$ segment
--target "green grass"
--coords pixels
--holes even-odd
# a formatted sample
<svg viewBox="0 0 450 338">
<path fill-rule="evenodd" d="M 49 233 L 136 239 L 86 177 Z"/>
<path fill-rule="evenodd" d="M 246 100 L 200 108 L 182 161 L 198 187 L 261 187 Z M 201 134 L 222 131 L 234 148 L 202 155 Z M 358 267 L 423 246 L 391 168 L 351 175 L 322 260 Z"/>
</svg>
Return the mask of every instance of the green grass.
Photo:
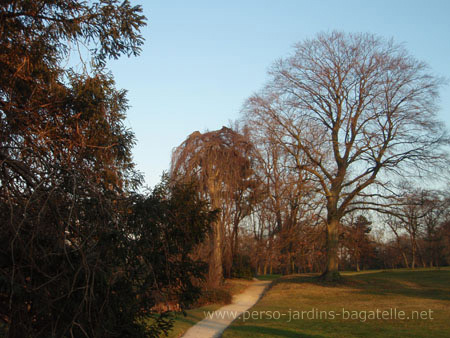
<svg viewBox="0 0 450 338">
<path fill-rule="evenodd" d="M 314 275 L 303 275 L 285 276 L 275 281 L 272 287 L 251 311 L 255 311 L 253 319 L 240 317 L 224 333 L 222 337 L 343 337 L 449 337 L 450 331 L 450 267 L 441 269 L 393 270 L 388 271 L 346 272 L 342 273 L 344 280 L 342 284 L 336 285 L 323 283 Z M 400 310 L 404 312 L 405 319 L 399 319 Z M 280 317 L 279 319 L 269 318 L 267 311 L 271 311 L 272 317 Z M 383 320 L 383 311 L 388 311 Z M 355 318 L 342 318 L 343 315 Z M 330 313 L 336 317 L 332 320 Z"/>
</svg>

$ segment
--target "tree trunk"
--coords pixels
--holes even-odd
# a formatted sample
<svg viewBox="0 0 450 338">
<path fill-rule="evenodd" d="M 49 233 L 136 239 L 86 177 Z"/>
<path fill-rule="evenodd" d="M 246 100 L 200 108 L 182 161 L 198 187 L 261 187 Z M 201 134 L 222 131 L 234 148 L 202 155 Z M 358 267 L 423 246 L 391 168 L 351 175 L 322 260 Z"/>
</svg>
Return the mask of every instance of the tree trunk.
<svg viewBox="0 0 450 338">
<path fill-rule="evenodd" d="M 406 269 L 407 268 L 409 268 L 409 263 L 406 255 L 404 251 L 402 249 L 402 255 L 404 259 Z"/>
<path fill-rule="evenodd" d="M 327 227 L 327 240 L 326 244 L 327 250 L 327 263 L 325 272 L 322 274 L 322 278 L 327 281 L 338 281 L 341 279 L 340 275 L 338 271 L 338 249 L 339 239 L 338 241 L 339 233 L 339 219 L 336 215 L 328 216 Z"/>
<path fill-rule="evenodd" d="M 211 244 L 208 277 L 208 286 L 212 287 L 216 287 L 220 286 L 223 280 L 222 254 L 222 249 L 221 251 L 222 243 L 222 235 L 220 222 L 216 221 L 213 226 L 213 231 L 211 235 Z"/>
<path fill-rule="evenodd" d="M 223 224 L 221 219 L 220 219 L 213 223 L 213 230 L 211 234 L 209 263 L 208 278 L 207 283 L 209 287 L 218 287 L 222 284 L 223 278 L 223 271 L 222 244 L 222 233 Z M 218 189 L 214 177 L 210 177 L 208 183 L 209 191 L 211 198 L 211 205 L 214 210 L 220 209 L 219 197 L 217 193 Z"/>
<path fill-rule="evenodd" d="M 358 249 L 356 249 L 355 251 L 355 255 L 356 271 L 359 272 L 360 270 L 360 253 Z"/>
<path fill-rule="evenodd" d="M 412 244 L 412 257 L 411 268 L 414 269 L 415 269 L 416 261 L 416 249 L 415 244 Z"/>
<path fill-rule="evenodd" d="M 232 236 L 231 235 L 232 241 L 231 245 L 232 253 L 232 261 L 234 264 L 234 262 L 237 257 L 238 250 L 238 246 L 239 222 L 235 220 L 233 225 Z"/>
<path fill-rule="evenodd" d="M 421 246 L 416 240 L 416 243 L 417 253 L 419 257 L 423 267 L 426 268 L 427 266 L 425 258 L 424 260 L 424 255 L 423 250 Z"/>
</svg>

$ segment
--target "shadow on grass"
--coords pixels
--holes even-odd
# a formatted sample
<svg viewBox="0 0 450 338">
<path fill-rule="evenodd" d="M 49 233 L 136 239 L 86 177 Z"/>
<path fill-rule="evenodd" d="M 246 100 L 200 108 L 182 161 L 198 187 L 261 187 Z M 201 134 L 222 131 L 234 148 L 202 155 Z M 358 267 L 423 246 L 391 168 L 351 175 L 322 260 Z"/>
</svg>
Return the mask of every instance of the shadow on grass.
<svg viewBox="0 0 450 338">
<path fill-rule="evenodd" d="M 424 270 L 416 270 L 381 271 L 375 272 L 371 271 L 348 275 L 344 275 L 341 282 L 337 283 L 330 283 L 322 281 L 318 275 L 312 275 L 289 276 L 276 280 L 275 283 L 309 283 L 326 287 L 346 287 L 359 289 L 361 293 L 365 294 L 380 295 L 396 294 L 410 297 L 441 300 L 450 300 L 450 270 L 446 269 Z"/>
<path fill-rule="evenodd" d="M 278 337 L 307 338 L 317 338 L 328 337 L 323 335 L 313 335 L 303 334 L 297 331 L 291 331 L 289 330 L 270 327 L 257 326 L 251 325 L 247 325 L 243 326 L 233 326 L 227 330 L 227 333 L 233 334 L 234 333 L 240 336 L 257 337 L 257 336 Z"/>
<path fill-rule="evenodd" d="M 266 275 L 258 275 L 256 278 L 259 280 L 263 280 L 263 281 L 267 280 L 271 280 L 270 281 L 279 279 L 279 278 L 283 276 L 280 274 L 270 274 Z"/>
<path fill-rule="evenodd" d="M 371 276 L 362 274 L 349 277 L 356 283 L 353 287 L 360 288 L 362 293 L 378 295 L 383 295 L 392 294 L 401 295 L 409 297 L 440 300 L 450 300 L 450 270 L 433 270 L 423 271 L 419 270 L 415 271 L 411 270 L 408 271 L 380 272 Z"/>
</svg>

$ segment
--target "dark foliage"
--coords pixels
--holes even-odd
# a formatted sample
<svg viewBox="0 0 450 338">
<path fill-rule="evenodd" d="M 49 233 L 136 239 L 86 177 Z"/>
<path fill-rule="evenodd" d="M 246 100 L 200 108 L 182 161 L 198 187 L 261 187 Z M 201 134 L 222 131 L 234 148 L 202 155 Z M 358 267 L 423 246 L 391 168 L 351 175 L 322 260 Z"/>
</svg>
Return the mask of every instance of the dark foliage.
<svg viewBox="0 0 450 338">
<path fill-rule="evenodd" d="M 252 271 L 251 262 L 251 257 L 247 255 L 242 254 L 238 254 L 235 258 L 233 262 L 232 271 L 232 277 L 237 278 L 242 278 L 250 280 L 254 277 L 254 275 Z"/>
<path fill-rule="evenodd" d="M 202 291 L 200 298 L 196 301 L 195 306 L 198 307 L 207 305 L 212 304 L 224 304 L 222 305 L 230 304 L 232 300 L 232 296 L 230 292 L 223 289 L 214 288 L 210 289 L 206 289 Z"/>
<path fill-rule="evenodd" d="M 127 107 L 125 91 L 116 89 L 111 75 L 103 68 L 107 60 L 122 55 L 138 55 L 143 41 L 139 30 L 145 23 L 141 8 L 127 1 L 107 0 L 81 1 L 40 1 L 10 0 L 0 2 L 0 311 L 0 319 L 8 337 L 133 337 L 158 335 L 171 324 L 167 316 L 153 313 L 149 309 L 171 292 L 183 305 L 193 301 L 197 290 L 190 279 L 201 275 L 201 266 L 191 261 L 188 253 L 202 235 L 214 215 L 208 212 L 206 204 L 199 200 L 188 185 L 170 188 L 166 182 L 148 197 L 132 193 L 142 181 L 131 160 L 131 149 L 135 137 L 123 124 Z M 84 48 L 82 55 L 92 59 L 92 67 L 85 66 L 81 73 L 64 65 L 80 48 Z M 151 325 L 143 321 L 144 316 L 155 318 Z"/>
<path fill-rule="evenodd" d="M 185 308 L 194 302 L 200 294 L 200 289 L 196 282 L 203 278 L 207 265 L 201 261 L 194 261 L 190 254 L 197 245 L 203 241 L 212 224 L 217 217 L 217 211 L 209 211 L 209 204 L 198 196 L 196 183 L 176 183 L 170 184 L 166 178 L 162 183 L 154 189 L 151 195 L 147 196 L 137 195 L 133 197 L 133 203 L 127 223 L 129 236 L 127 250 L 133 251 L 127 257 L 132 257 L 133 261 L 128 261 L 128 266 L 143 276 L 137 279 L 142 282 L 141 291 L 136 294 L 140 295 L 155 292 L 162 296 L 163 301 L 175 301 Z M 146 309 L 155 304 L 145 304 Z M 154 303 L 154 299 L 150 297 L 150 301 Z"/>
</svg>

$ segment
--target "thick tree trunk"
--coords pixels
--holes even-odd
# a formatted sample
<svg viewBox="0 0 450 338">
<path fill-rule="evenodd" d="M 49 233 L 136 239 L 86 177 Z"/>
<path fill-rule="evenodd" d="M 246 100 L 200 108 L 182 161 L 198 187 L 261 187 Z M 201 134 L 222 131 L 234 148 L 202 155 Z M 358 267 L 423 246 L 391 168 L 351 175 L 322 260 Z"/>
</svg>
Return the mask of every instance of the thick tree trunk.
<svg viewBox="0 0 450 338">
<path fill-rule="evenodd" d="M 222 231 L 223 225 L 220 217 L 213 225 L 213 230 L 211 234 L 210 249 L 209 266 L 207 283 L 209 287 L 218 287 L 222 284 L 223 280 L 223 271 L 222 244 Z M 216 181 L 214 177 L 210 177 L 208 184 L 210 196 L 211 196 L 211 205 L 214 210 L 220 209 L 219 197 L 217 193 L 219 189 L 216 185 Z"/>
<path fill-rule="evenodd" d="M 220 286 L 223 280 L 222 254 L 222 234 L 220 222 L 216 221 L 213 226 L 213 231 L 211 235 L 211 243 L 209 264 L 208 279 L 208 286 L 212 287 L 216 287 Z"/>
<path fill-rule="evenodd" d="M 327 250 L 327 258 L 326 269 L 324 273 L 322 274 L 322 278 L 327 281 L 338 281 L 341 279 L 340 275 L 338 271 L 338 262 L 339 226 L 339 218 L 334 215 L 328 217 L 327 228 L 327 240 L 326 244 Z"/>
</svg>

